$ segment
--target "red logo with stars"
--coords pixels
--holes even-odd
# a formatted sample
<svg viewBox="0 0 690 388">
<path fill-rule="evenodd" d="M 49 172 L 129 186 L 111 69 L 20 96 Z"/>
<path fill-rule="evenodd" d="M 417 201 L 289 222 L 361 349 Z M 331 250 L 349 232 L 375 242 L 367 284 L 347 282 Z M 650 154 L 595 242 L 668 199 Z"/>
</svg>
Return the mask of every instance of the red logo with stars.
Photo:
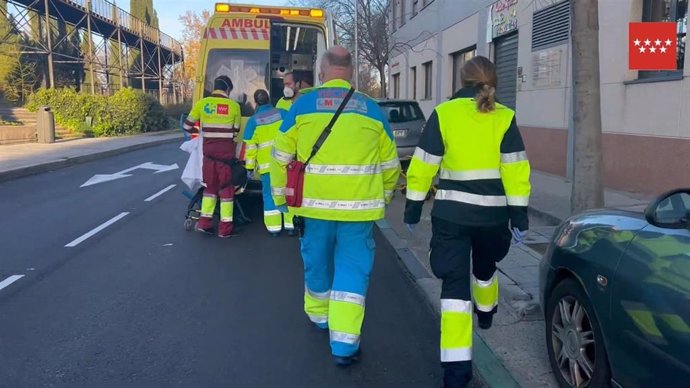
<svg viewBox="0 0 690 388">
<path fill-rule="evenodd" d="M 667 22 L 639 22 L 639 23 L 629 23 L 629 68 L 632 70 L 677 70 L 677 47 L 676 24 Z"/>
<path fill-rule="evenodd" d="M 229 113 L 229 106 L 225 104 L 218 104 L 217 107 L 217 113 L 220 115 L 228 115 Z"/>
</svg>

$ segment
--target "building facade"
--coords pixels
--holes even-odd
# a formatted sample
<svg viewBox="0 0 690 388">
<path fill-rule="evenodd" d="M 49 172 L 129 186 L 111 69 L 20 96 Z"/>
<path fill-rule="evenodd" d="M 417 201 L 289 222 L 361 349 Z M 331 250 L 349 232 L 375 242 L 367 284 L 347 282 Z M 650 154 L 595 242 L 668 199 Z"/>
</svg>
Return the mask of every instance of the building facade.
<svg viewBox="0 0 690 388">
<path fill-rule="evenodd" d="M 571 177 L 573 164 L 572 81 L 572 57 L 570 37 L 570 0 L 392 0 L 392 33 L 395 51 L 391 56 L 389 71 L 389 97 L 418 100 L 427 117 L 436 105 L 450 98 L 460 86 L 460 68 L 473 55 L 484 55 L 496 62 L 499 78 L 497 96 L 500 102 L 515 109 L 531 162 L 535 169 L 567 177 Z M 650 194 L 682 186 L 690 186 L 690 55 L 685 55 L 688 7 L 688 0 L 607 0 L 599 2 L 601 99 L 605 180 L 607 187 Z M 628 69 L 628 23 L 641 21 L 669 21 L 677 24 L 678 71 L 636 71 Z"/>
</svg>

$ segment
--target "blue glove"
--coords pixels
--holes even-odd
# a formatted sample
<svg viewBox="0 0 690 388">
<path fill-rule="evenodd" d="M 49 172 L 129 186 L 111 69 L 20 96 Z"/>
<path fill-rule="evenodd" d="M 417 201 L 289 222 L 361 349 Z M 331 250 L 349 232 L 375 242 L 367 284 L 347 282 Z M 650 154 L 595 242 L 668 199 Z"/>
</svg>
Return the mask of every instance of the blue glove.
<svg viewBox="0 0 690 388">
<path fill-rule="evenodd" d="M 512 236 L 511 246 L 518 246 L 523 244 L 528 234 L 528 230 L 520 231 L 517 227 L 513 227 L 510 229 Z"/>
<path fill-rule="evenodd" d="M 405 224 L 410 234 L 414 234 L 414 233 L 416 226 L 415 224 Z"/>
<path fill-rule="evenodd" d="M 282 214 L 288 213 L 288 207 L 285 205 L 281 205 L 276 207 Z"/>
<path fill-rule="evenodd" d="M 254 178 L 254 170 L 247 170 L 247 179 L 250 180 Z"/>
</svg>

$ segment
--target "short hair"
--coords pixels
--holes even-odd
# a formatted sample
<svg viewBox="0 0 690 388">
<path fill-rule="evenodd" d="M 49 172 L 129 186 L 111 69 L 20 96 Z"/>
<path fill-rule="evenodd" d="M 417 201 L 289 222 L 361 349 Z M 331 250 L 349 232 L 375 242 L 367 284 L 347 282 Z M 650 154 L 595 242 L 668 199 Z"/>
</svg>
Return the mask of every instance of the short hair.
<svg viewBox="0 0 690 388">
<path fill-rule="evenodd" d="M 314 84 L 314 77 L 313 72 L 309 71 L 295 71 L 294 73 L 295 83 L 301 82 L 305 82 L 313 86 Z"/>
<path fill-rule="evenodd" d="M 352 55 L 348 52 L 344 55 L 339 55 L 334 53 L 330 51 L 328 51 L 324 54 L 323 59 L 327 65 L 344 68 L 353 68 Z"/>
<path fill-rule="evenodd" d="M 231 80 L 228 76 L 223 75 L 218 77 L 214 80 L 214 89 L 217 90 L 225 91 L 229 92 L 233 90 L 233 84 Z"/>
<path fill-rule="evenodd" d="M 270 99 L 269 94 L 266 90 L 262 89 L 257 89 L 254 93 L 254 101 L 255 101 L 257 105 L 261 106 L 262 105 L 266 105 L 270 104 Z"/>
</svg>

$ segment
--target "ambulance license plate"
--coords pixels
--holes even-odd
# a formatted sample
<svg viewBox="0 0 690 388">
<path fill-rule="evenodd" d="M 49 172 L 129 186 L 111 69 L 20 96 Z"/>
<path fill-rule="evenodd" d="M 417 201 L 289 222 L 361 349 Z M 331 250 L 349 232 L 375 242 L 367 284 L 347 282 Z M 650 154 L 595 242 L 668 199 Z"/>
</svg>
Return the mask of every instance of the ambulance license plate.
<svg viewBox="0 0 690 388">
<path fill-rule="evenodd" d="M 397 138 L 405 138 L 407 135 L 408 130 L 406 129 L 403 129 L 399 130 L 394 130 L 394 136 Z"/>
</svg>

